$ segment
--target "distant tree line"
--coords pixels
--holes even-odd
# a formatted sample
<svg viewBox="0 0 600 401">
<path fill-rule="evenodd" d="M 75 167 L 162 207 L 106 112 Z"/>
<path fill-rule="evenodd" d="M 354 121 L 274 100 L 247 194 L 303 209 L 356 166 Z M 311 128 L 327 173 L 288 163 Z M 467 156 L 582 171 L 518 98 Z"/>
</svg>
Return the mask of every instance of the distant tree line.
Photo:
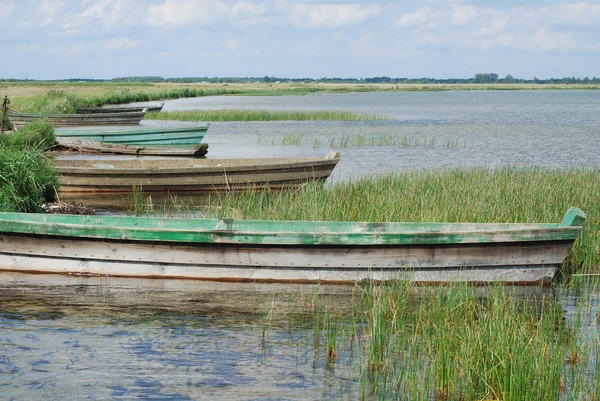
<svg viewBox="0 0 600 401">
<path fill-rule="evenodd" d="M 288 82 L 293 83 L 334 83 L 357 84 L 363 83 L 370 84 L 490 84 L 514 84 L 518 83 L 527 84 L 600 84 L 600 77 L 588 78 L 570 77 L 542 79 L 535 77 L 531 79 L 516 78 L 509 74 L 501 79 L 497 73 L 477 73 L 473 78 L 453 78 L 441 79 L 425 77 L 421 78 L 393 78 L 385 76 L 365 78 L 341 78 L 337 77 L 309 78 L 290 78 L 270 76 L 258 77 L 188 77 L 166 78 L 158 76 L 140 76 L 122 77 L 104 80 L 80 78 L 43 81 L 38 80 L 0 79 L 4 82 L 95 82 L 158 83 L 274 83 Z"/>
</svg>

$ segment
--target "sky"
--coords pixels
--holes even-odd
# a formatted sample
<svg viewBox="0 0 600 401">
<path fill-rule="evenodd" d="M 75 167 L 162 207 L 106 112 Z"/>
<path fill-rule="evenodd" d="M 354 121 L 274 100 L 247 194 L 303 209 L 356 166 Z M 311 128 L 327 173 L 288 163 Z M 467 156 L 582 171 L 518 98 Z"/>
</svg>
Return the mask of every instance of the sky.
<svg viewBox="0 0 600 401">
<path fill-rule="evenodd" d="M 518 78 L 584 77 L 600 76 L 600 0 L 586 1 L 532 0 L 472 1 L 466 0 L 380 1 L 358 0 L 111 0 L 1 0 L 0 5 L 0 25 L 2 29 L 0 78 L 41 79 L 93 78 L 102 79 L 130 76 L 195 77 L 261 77 L 312 78 L 335 77 L 358 78 L 381 76 L 396 77 L 469 78 L 478 73 L 497 73 L 501 78 L 508 74 Z"/>
</svg>

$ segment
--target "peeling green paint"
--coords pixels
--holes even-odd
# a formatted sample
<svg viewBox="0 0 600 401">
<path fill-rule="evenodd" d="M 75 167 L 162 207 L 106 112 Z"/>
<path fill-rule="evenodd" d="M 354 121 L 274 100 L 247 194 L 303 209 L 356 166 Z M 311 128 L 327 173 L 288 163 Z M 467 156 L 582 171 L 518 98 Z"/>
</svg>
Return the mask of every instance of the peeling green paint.
<svg viewBox="0 0 600 401">
<path fill-rule="evenodd" d="M 313 246 L 326 245 L 354 246 L 427 245 L 574 240 L 580 232 L 586 215 L 577 208 L 570 208 L 561 224 L 509 224 L 433 223 L 400 223 L 293 221 L 191 219 L 117 216 L 89 216 L 10 213 L 0 213 L 0 233 L 17 233 L 35 235 L 92 238 L 121 239 L 139 241 L 153 241 L 230 244 L 309 245 Z"/>
</svg>

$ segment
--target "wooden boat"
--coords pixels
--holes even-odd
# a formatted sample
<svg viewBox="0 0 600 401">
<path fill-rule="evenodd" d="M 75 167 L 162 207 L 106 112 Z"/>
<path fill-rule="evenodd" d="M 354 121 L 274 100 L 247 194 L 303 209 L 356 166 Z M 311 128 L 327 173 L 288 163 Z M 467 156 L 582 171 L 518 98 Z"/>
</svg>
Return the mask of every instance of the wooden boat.
<svg viewBox="0 0 600 401">
<path fill-rule="evenodd" d="M 529 284 L 549 283 L 580 231 L 587 216 L 577 208 L 570 208 L 559 224 L 390 223 L 228 220 L 114 216 L 95 216 L 0 213 L 0 270 L 30 273 L 42 273 L 149 278 L 168 278 L 242 282 L 344 283 L 371 280 L 381 281 L 398 279 L 424 283 L 455 282 Z"/>
<path fill-rule="evenodd" d="M 118 107 L 99 107 L 81 108 L 77 108 L 75 114 L 92 114 L 107 113 L 130 112 L 141 112 L 145 109 L 149 112 L 161 111 L 164 105 L 164 101 L 162 104 L 154 106 L 140 106 Z"/>
<path fill-rule="evenodd" d="M 50 154 L 51 156 L 56 151 L 74 151 L 83 153 L 104 154 L 134 155 L 137 156 L 160 156 L 183 157 L 192 157 L 196 158 L 205 156 L 208 150 L 208 144 L 201 143 L 192 148 L 168 147 L 158 147 L 138 146 L 117 144 L 85 140 L 81 138 L 69 137 L 56 137 L 57 144 Z"/>
<path fill-rule="evenodd" d="M 149 158 L 118 159 L 104 157 L 82 158 L 57 157 L 53 159 L 53 164 L 59 174 L 61 195 L 61 199 L 81 199 L 82 194 L 94 195 L 91 197 L 102 198 L 108 194 L 131 194 L 134 187 L 141 188 L 144 194 L 194 195 L 213 191 L 246 190 L 261 188 L 279 189 L 300 186 L 309 181 L 325 181 L 341 158 L 339 153 L 332 151 L 323 157 L 234 159 Z M 88 197 L 86 202 L 94 203 Z"/>
<path fill-rule="evenodd" d="M 55 134 L 57 138 L 71 137 L 76 137 L 92 141 L 116 143 L 132 145 L 187 146 L 191 145 L 194 146 L 200 143 L 204 137 L 209 127 L 209 124 L 194 124 L 196 125 L 143 126 L 132 128 L 126 128 L 118 129 L 114 127 L 93 128 L 85 129 L 73 129 L 71 128 L 55 129 Z"/>
<path fill-rule="evenodd" d="M 9 109 L 6 116 L 16 130 L 25 123 L 37 120 L 41 118 L 46 118 L 50 124 L 56 127 L 90 126 L 123 125 L 134 125 L 139 124 L 147 111 L 135 112 L 124 112 L 96 114 L 50 114 L 46 115 L 31 113 L 20 113 Z"/>
</svg>

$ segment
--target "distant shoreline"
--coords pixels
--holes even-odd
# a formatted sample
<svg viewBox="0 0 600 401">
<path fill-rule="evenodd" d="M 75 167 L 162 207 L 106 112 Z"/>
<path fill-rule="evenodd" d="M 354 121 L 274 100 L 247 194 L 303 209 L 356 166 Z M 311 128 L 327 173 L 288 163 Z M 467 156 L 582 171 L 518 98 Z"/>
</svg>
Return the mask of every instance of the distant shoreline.
<svg viewBox="0 0 600 401">
<path fill-rule="evenodd" d="M 242 96 L 265 95 L 304 95 L 314 93 L 375 92 L 420 92 L 443 91 L 488 91 L 521 90 L 600 90 L 600 84 L 448 84 L 358 84 L 336 83 L 236 83 L 167 83 L 109 82 L 4 82 L 0 81 L 0 95 L 12 97 L 27 97 L 46 94 L 50 91 L 59 91 L 86 96 L 96 96 L 109 93 L 120 95 L 126 93 L 153 93 L 184 89 L 207 90 L 206 95 L 211 96 L 211 92 L 220 95 L 238 95 Z"/>
</svg>

